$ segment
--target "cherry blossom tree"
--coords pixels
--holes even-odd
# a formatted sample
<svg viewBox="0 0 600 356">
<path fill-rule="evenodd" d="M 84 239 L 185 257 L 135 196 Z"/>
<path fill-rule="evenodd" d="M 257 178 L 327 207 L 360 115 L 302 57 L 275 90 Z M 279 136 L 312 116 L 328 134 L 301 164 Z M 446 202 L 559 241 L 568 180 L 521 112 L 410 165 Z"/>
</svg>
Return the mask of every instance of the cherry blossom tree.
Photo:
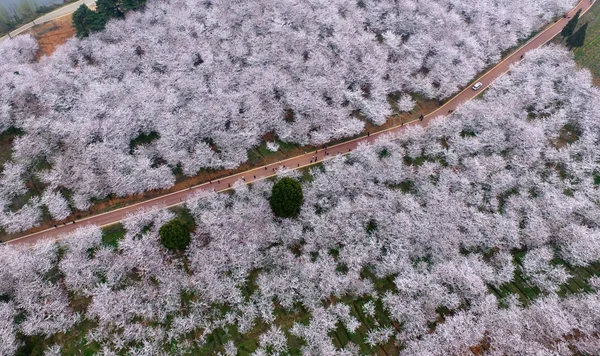
<svg viewBox="0 0 600 356">
<path fill-rule="evenodd" d="M 416 104 L 416 103 L 412 98 L 411 96 L 407 94 L 403 94 L 400 98 L 397 103 L 398 110 L 400 111 L 407 112 L 413 109 Z"/>
</svg>

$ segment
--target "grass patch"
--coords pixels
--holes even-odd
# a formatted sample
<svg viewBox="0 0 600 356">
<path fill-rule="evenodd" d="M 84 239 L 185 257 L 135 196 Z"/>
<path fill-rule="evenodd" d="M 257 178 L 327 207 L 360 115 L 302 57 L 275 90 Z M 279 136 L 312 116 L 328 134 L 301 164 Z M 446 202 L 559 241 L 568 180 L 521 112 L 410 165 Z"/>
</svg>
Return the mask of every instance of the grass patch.
<svg viewBox="0 0 600 356">
<path fill-rule="evenodd" d="M 130 150 L 130 154 L 132 154 L 136 147 L 140 145 L 149 144 L 154 141 L 160 138 L 160 137 L 159 133 L 155 131 L 152 131 L 148 133 L 140 133 L 137 137 L 130 141 L 130 145 L 129 146 Z"/>
<path fill-rule="evenodd" d="M 463 138 L 468 137 L 477 137 L 476 132 L 475 132 L 471 130 L 464 129 L 460 132 L 460 136 Z"/>
<path fill-rule="evenodd" d="M 112 247 L 116 249 L 118 246 L 118 241 L 122 239 L 126 235 L 126 230 L 122 224 L 123 223 L 118 223 L 102 228 L 102 244 L 106 246 Z"/>
<path fill-rule="evenodd" d="M 419 166 L 423 164 L 426 160 L 426 157 L 424 156 L 420 156 L 415 158 L 409 157 L 411 156 L 406 155 L 403 159 L 405 165 L 410 166 Z"/>
<path fill-rule="evenodd" d="M 386 148 L 384 148 L 378 152 L 378 155 L 380 159 L 382 159 L 389 156 L 390 154 L 389 150 Z"/>
<path fill-rule="evenodd" d="M 5 131 L 0 134 L 0 170 L 2 170 L 5 163 L 11 161 L 12 151 L 12 145 L 14 140 L 18 137 L 23 135 L 24 131 L 15 127 L 11 127 Z"/>
<path fill-rule="evenodd" d="M 263 142 L 258 146 L 248 151 L 248 163 L 252 164 L 256 164 L 261 162 L 265 159 L 270 158 L 276 156 L 282 155 L 287 158 L 290 153 L 297 153 L 297 151 L 301 146 L 291 143 L 283 142 L 275 138 L 268 141 L 275 141 L 279 145 L 279 149 L 274 152 L 269 150 L 266 144 L 268 140 L 263 140 Z"/>
<path fill-rule="evenodd" d="M 592 73 L 594 77 L 594 82 L 596 85 L 600 85 L 600 55 L 600 4 L 596 1 L 588 11 L 584 15 L 580 17 L 574 32 L 578 30 L 583 26 L 587 25 L 586 35 L 583 46 L 574 49 L 573 51 L 576 62 L 580 65 L 588 68 Z M 554 43 L 566 45 L 566 39 L 559 35 L 552 39 Z"/>
<path fill-rule="evenodd" d="M 299 180 L 302 183 L 309 183 L 313 181 L 315 179 L 314 178 L 310 171 L 312 167 L 313 166 L 309 167 L 305 167 L 300 169 L 300 171 L 302 174 Z M 318 163 L 321 165 L 322 165 L 322 163 Z"/>
<path fill-rule="evenodd" d="M 397 184 L 390 184 L 387 186 L 391 189 L 400 189 L 404 194 L 408 193 L 413 192 L 415 188 L 414 183 L 412 180 L 407 179 Z"/>
<path fill-rule="evenodd" d="M 515 187 L 497 196 L 498 206 L 498 212 L 502 214 L 504 214 L 505 210 L 505 206 L 507 201 L 511 196 L 516 195 L 519 193 L 518 188 Z"/>
<path fill-rule="evenodd" d="M 577 141 L 582 134 L 582 133 L 581 129 L 574 124 L 572 123 L 568 123 L 560 130 L 559 137 L 559 141 L 563 143 L 570 144 L 571 144 Z"/>
<path fill-rule="evenodd" d="M 85 319 L 65 333 L 59 333 L 47 338 L 43 335 L 26 336 L 21 334 L 16 335 L 21 344 L 15 355 L 18 356 L 43 356 L 46 349 L 55 344 L 62 345 L 61 353 L 64 355 L 81 355 L 88 356 L 95 355 L 100 352 L 101 348 L 99 344 L 95 342 L 89 342 L 85 337 L 88 331 L 97 325 L 93 322 Z"/>
<path fill-rule="evenodd" d="M 190 212 L 186 207 L 182 206 L 177 206 L 169 208 L 169 210 L 175 213 L 177 217 L 181 220 L 188 229 L 190 232 L 194 232 L 196 228 L 196 223 L 193 217 Z"/>
</svg>

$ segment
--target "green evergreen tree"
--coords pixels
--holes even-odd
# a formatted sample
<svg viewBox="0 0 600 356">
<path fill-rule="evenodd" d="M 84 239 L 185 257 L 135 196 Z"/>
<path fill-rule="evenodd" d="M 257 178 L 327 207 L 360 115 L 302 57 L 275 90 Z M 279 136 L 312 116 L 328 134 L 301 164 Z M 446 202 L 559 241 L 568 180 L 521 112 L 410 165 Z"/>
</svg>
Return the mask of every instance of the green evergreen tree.
<svg viewBox="0 0 600 356">
<path fill-rule="evenodd" d="M 577 25 L 578 21 L 581 11 L 581 10 L 582 9 L 578 10 L 574 17 L 567 23 L 563 29 L 562 28 L 561 35 L 564 37 L 568 37 L 572 35 Z"/>
<path fill-rule="evenodd" d="M 123 12 L 127 12 L 127 11 L 139 9 L 145 6 L 146 2 L 146 0 L 122 0 L 122 4 L 121 4 Z"/>
<path fill-rule="evenodd" d="M 301 184 L 296 180 L 288 177 L 284 177 L 275 184 L 272 189 L 272 195 L 270 199 L 270 203 L 273 213 L 277 216 L 286 218 L 298 216 L 303 202 L 303 194 Z"/>
<path fill-rule="evenodd" d="M 187 247 L 191 240 L 189 231 L 184 223 L 180 220 L 176 218 L 168 222 L 160 228 L 159 232 L 161 244 L 168 249 L 174 251 L 178 251 L 183 250 Z"/>
<path fill-rule="evenodd" d="M 103 31 L 107 22 L 107 19 L 103 16 L 101 15 L 96 12 L 90 10 L 90 11 L 93 15 L 91 17 L 90 28 L 91 32 L 96 32 Z"/>
<path fill-rule="evenodd" d="M 569 37 L 568 37 L 566 42 L 570 49 L 571 48 L 580 47 L 584 45 L 585 37 L 588 24 L 586 23 L 580 27 L 574 34 Z"/>
<path fill-rule="evenodd" d="M 104 17 L 107 21 L 112 18 L 123 18 L 124 14 L 121 9 L 121 2 L 118 0 L 97 0 L 96 5 L 97 13 Z"/>
<path fill-rule="evenodd" d="M 108 20 L 112 18 L 123 18 L 125 12 L 132 10 L 139 9 L 145 6 L 146 0 L 96 0 L 96 12 L 92 11 L 83 4 L 73 13 L 73 24 L 78 37 L 87 37 L 91 32 L 103 31 Z"/>
<path fill-rule="evenodd" d="M 99 20 L 97 14 L 89 9 L 84 3 L 72 14 L 72 22 L 74 27 L 76 31 L 77 36 L 81 38 L 86 37 L 93 31 L 97 30 Z"/>
</svg>

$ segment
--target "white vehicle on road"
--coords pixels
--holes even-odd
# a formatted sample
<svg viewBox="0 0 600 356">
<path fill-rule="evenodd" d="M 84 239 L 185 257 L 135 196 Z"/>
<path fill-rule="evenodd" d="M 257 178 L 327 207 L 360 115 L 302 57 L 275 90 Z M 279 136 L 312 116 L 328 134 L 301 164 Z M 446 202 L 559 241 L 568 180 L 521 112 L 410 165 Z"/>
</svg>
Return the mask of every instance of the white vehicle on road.
<svg viewBox="0 0 600 356">
<path fill-rule="evenodd" d="M 472 86 L 472 89 L 475 91 L 482 87 L 484 85 L 480 82 L 478 82 Z"/>
</svg>

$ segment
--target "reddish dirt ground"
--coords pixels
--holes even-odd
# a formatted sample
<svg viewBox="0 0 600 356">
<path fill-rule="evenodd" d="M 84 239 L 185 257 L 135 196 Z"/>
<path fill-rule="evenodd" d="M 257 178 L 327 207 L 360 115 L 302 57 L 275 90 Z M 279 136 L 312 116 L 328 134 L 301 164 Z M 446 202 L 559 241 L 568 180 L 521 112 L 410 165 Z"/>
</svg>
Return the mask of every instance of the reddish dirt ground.
<svg viewBox="0 0 600 356">
<path fill-rule="evenodd" d="M 72 19 L 70 14 L 40 25 L 35 26 L 27 31 L 37 39 L 41 50 L 38 53 L 38 59 L 46 55 L 50 55 L 55 51 L 56 47 L 64 43 L 75 35 L 75 30 L 72 25 Z"/>
</svg>

